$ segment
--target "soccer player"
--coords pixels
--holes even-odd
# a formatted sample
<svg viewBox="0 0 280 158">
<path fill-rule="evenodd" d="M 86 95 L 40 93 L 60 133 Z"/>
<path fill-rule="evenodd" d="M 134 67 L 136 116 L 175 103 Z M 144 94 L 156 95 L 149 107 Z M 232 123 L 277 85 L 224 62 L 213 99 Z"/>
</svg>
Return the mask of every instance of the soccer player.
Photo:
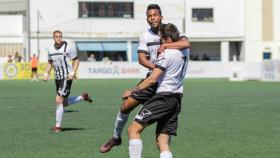
<svg viewBox="0 0 280 158">
<path fill-rule="evenodd" d="M 150 70 L 147 76 L 149 76 L 150 72 L 155 66 L 154 62 L 157 57 L 158 51 L 162 51 L 166 48 L 172 48 L 179 49 L 186 48 L 190 47 L 190 43 L 186 38 L 182 38 L 176 42 L 170 43 L 165 43 L 160 46 L 159 30 L 161 23 L 163 17 L 162 16 L 160 7 L 156 4 L 149 4 L 146 13 L 147 21 L 151 27 L 140 36 L 138 52 L 139 63 Z M 140 104 L 143 104 L 155 94 L 157 88 L 157 84 L 155 84 L 148 88 L 135 92 L 128 96 L 123 98 L 124 101 L 121 107 L 116 119 L 113 133 L 113 137 L 100 147 L 100 152 L 105 153 L 111 150 L 111 148 L 117 145 L 120 145 L 122 141 L 121 137 L 122 131 L 128 119 L 129 113 L 136 107 Z M 125 91 L 124 95 L 127 93 Z"/>
<path fill-rule="evenodd" d="M 158 81 L 158 87 L 155 95 L 145 103 L 136 116 L 134 120 L 128 129 L 129 141 L 129 152 L 130 158 L 141 158 L 142 147 L 141 132 L 148 126 L 153 123 L 157 122 L 156 133 L 156 140 L 158 147 L 160 151 L 160 158 L 172 158 L 172 153 L 170 149 L 170 139 L 171 135 L 176 135 L 176 132 L 178 124 L 178 114 L 180 113 L 181 105 L 181 100 L 183 93 L 183 82 L 185 77 L 188 61 L 188 53 L 187 49 L 182 50 L 174 49 L 165 49 L 164 53 L 160 54 L 156 61 L 155 66 L 150 76 L 145 79 L 145 80 L 132 90 L 132 93 L 143 90 L 157 83 Z M 160 29 L 162 39 L 167 43 L 177 41 L 179 40 L 179 33 L 175 25 L 169 23 L 165 25 L 163 24 Z M 131 95 L 128 92 L 127 95 Z"/>
<path fill-rule="evenodd" d="M 56 95 L 56 123 L 53 129 L 54 132 L 58 132 L 62 131 L 61 124 L 64 111 L 64 107 L 73 104 L 77 103 L 83 100 L 91 103 L 92 101 L 88 93 L 84 93 L 80 96 L 72 96 L 68 97 L 70 93 L 72 82 L 75 77 L 79 64 L 79 59 L 78 61 L 77 53 L 69 46 L 67 42 L 62 41 L 62 32 L 57 30 L 53 32 L 54 45 L 49 48 L 48 55 L 48 63 L 45 72 L 43 80 L 47 81 L 49 79 L 49 75 L 53 66 L 55 73 L 55 81 L 57 94 Z"/>
</svg>

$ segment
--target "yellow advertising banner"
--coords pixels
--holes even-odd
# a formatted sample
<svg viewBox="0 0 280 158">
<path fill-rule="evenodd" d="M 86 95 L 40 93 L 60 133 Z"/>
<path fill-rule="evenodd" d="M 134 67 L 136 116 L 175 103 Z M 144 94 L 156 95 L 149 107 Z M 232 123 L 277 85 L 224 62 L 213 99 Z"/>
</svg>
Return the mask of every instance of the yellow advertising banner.
<svg viewBox="0 0 280 158">
<path fill-rule="evenodd" d="M 26 63 L 22 62 L 24 63 L 4 63 L 2 66 L 2 71 L 3 79 L 31 79 L 31 73 L 32 75 L 31 67 L 30 63 L 24 62 Z M 42 79 L 44 74 L 47 63 L 41 63 L 38 65 L 37 72 L 39 79 Z M 54 78 L 54 74 L 52 70 L 51 72 L 51 76 L 52 80 Z"/>
</svg>

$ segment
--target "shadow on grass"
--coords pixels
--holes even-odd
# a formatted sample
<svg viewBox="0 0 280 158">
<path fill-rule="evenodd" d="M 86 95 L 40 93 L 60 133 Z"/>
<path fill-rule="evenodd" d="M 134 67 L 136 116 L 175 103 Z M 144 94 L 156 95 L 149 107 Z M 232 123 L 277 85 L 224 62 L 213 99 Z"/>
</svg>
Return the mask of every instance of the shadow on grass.
<svg viewBox="0 0 280 158">
<path fill-rule="evenodd" d="M 68 113 L 79 112 L 78 110 L 64 110 L 64 113 Z"/>
<path fill-rule="evenodd" d="M 75 131 L 79 131 L 86 130 L 86 128 L 77 128 L 67 127 L 65 128 L 61 128 L 63 129 L 59 132 Z M 51 129 L 49 130 L 54 132 L 53 129 Z M 56 133 L 60 133 L 58 132 L 60 131 L 56 132 Z"/>
<path fill-rule="evenodd" d="M 68 131 L 74 131 L 87 130 L 84 128 L 62 128 L 62 130 L 63 132 Z"/>
</svg>

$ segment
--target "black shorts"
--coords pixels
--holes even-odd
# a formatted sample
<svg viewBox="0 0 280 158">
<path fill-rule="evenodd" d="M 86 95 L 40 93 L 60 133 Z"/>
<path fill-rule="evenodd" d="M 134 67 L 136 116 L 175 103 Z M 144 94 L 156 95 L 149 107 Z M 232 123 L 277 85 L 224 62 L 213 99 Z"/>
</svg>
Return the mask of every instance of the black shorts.
<svg viewBox="0 0 280 158">
<path fill-rule="evenodd" d="M 35 73 L 37 73 L 37 68 L 32 68 L 32 72 Z"/>
<path fill-rule="evenodd" d="M 70 93 L 72 82 L 72 80 L 55 80 L 56 86 L 57 95 L 59 96 L 68 97 Z"/>
<path fill-rule="evenodd" d="M 176 130 L 177 132 L 178 122 L 178 116 L 181 110 L 181 102 L 182 94 L 162 93 L 158 93 L 160 94 L 157 94 L 145 103 L 138 113 L 135 118 L 135 121 L 145 127 L 155 122 L 157 122 L 156 133 L 157 135 L 162 134 L 177 135 Z"/>
<path fill-rule="evenodd" d="M 136 100 L 141 104 L 143 104 L 150 99 L 156 94 L 156 91 L 158 87 L 158 84 L 156 84 L 143 90 L 139 90 L 137 91 L 132 93 L 131 96 L 132 98 Z M 138 85 L 142 82 L 144 81 L 144 79 L 140 81 L 141 82 L 136 85 Z"/>
</svg>

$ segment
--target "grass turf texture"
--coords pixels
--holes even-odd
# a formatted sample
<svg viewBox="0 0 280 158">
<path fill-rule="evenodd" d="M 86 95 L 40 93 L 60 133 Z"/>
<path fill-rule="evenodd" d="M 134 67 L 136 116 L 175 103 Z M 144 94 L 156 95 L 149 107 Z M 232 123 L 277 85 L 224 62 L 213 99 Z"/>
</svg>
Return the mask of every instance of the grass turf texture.
<svg viewBox="0 0 280 158">
<path fill-rule="evenodd" d="M 68 112 L 64 114 L 63 125 L 66 130 L 60 133 L 55 133 L 50 130 L 53 126 L 55 121 L 55 89 L 53 80 L 47 83 L 41 82 L 31 82 L 27 80 L 19 80 L 15 81 L 0 81 L 0 158 L 90 158 L 124 158 L 128 157 L 127 125 L 123 133 L 123 141 L 122 145 L 105 154 L 99 153 L 99 146 L 111 137 L 115 118 L 121 103 L 121 96 L 123 91 L 132 87 L 140 80 L 78 80 L 73 83 L 71 95 L 77 95 L 85 91 L 89 92 L 94 99 L 94 104 L 89 104 L 84 102 L 68 107 Z M 280 154 L 280 83 L 275 83 L 253 81 L 232 83 L 221 79 L 190 79 L 185 82 L 185 90 L 179 124 L 178 135 L 172 139 L 173 157 L 178 158 L 278 158 Z M 153 158 L 160 157 L 154 142 L 155 138 L 154 134 L 155 126 L 147 127 L 142 136 L 144 145 L 142 158 Z M 138 111 L 136 108 L 129 118 L 130 122 Z"/>
</svg>

